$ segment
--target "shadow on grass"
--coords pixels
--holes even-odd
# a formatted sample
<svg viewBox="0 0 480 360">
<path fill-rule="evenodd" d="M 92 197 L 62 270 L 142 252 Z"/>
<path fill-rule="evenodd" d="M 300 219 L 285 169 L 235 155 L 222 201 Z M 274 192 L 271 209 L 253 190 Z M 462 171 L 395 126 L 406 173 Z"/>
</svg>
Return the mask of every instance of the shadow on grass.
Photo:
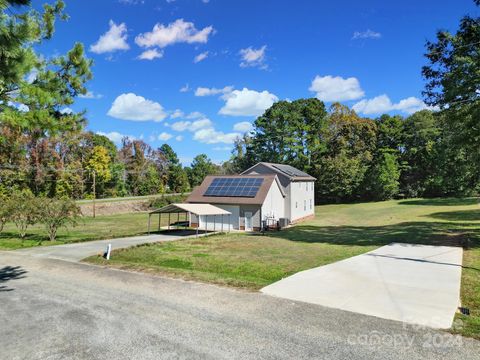
<svg viewBox="0 0 480 360">
<path fill-rule="evenodd" d="M 399 204 L 402 205 L 414 205 L 437 206 L 464 206 L 469 205 L 480 204 L 480 198 L 471 197 L 473 198 L 443 198 L 421 199 L 416 199 L 400 201 Z"/>
<path fill-rule="evenodd" d="M 13 266 L 6 266 L 0 269 L 0 292 L 2 292 L 10 291 L 15 290 L 4 285 L 1 285 L 2 284 L 9 281 L 14 280 L 25 278 L 25 274 L 28 272 L 19 266 L 11 267 Z"/>
<path fill-rule="evenodd" d="M 471 224 L 458 222 L 454 223 L 440 222 L 406 222 L 397 224 L 384 226 L 371 226 L 367 227 L 355 226 L 322 226 L 300 225 L 279 232 L 266 234 L 268 236 L 282 238 L 288 240 L 309 243 L 326 243 L 338 245 L 361 246 L 383 246 L 393 242 L 402 243 L 426 245 L 458 246 L 466 248 L 476 248 L 480 247 L 480 228 L 468 228 Z"/>
<path fill-rule="evenodd" d="M 460 211 L 444 212 L 440 212 L 429 214 L 428 217 L 442 220 L 455 221 L 480 221 L 480 206 L 479 209 Z"/>
</svg>

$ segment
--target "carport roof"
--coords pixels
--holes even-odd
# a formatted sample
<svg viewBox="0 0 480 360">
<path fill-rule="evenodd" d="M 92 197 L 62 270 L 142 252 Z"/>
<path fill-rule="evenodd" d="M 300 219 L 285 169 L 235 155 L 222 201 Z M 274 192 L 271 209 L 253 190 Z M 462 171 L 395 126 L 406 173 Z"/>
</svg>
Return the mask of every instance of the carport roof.
<svg viewBox="0 0 480 360">
<path fill-rule="evenodd" d="M 176 204 L 170 204 L 163 207 L 150 212 L 150 214 L 167 213 L 173 213 L 188 212 L 197 215 L 228 215 L 232 214 L 228 211 L 215 206 L 210 204 L 174 203 Z"/>
</svg>

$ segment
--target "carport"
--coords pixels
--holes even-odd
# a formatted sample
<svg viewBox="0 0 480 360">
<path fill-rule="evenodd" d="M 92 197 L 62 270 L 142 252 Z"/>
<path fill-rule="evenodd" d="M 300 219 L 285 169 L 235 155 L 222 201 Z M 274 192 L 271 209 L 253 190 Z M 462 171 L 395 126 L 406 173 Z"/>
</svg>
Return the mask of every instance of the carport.
<svg viewBox="0 0 480 360">
<path fill-rule="evenodd" d="M 180 226 L 180 214 L 185 214 L 187 219 L 188 225 L 190 225 L 190 217 L 192 213 L 198 217 L 205 216 L 206 219 L 205 224 L 205 234 L 208 230 L 207 223 L 208 225 L 208 216 L 213 216 L 214 221 L 213 232 L 216 232 L 216 216 L 221 216 L 222 219 L 221 224 L 218 230 L 222 232 L 226 230 L 230 233 L 231 227 L 230 218 L 231 214 L 230 212 L 210 204 L 204 204 L 176 203 L 174 204 L 170 204 L 149 213 L 148 226 L 148 233 L 150 233 L 151 225 L 151 216 L 158 214 L 158 231 L 161 231 L 161 222 L 162 214 L 168 214 L 168 229 L 171 229 L 171 215 L 176 213 L 177 217 L 176 227 Z M 223 220 L 224 216 L 228 216 L 228 225 L 227 229 L 224 229 L 224 222 Z M 196 231 L 196 235 L 198 238 L 199 226 L 197 226 Z M 183 225 L 187 228 L 186 224 Z"/>
</svg>

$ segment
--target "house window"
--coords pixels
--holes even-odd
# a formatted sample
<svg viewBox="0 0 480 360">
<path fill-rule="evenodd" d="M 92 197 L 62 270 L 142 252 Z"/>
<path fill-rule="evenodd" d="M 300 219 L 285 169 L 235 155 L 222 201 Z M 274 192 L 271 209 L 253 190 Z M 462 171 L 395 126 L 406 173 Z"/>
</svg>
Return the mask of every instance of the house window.
<svg viewBox="0 0 480 360">
<path fill-rule="evenodd" d="M 312 199 L 310 199 L 310 209 L 312 209 Z"/>
<path fill-rule="evenodd" d="M 295 208 L 298 208 L 298 202 L 295 203 Z"/>
<path fill-rule="evenodd" d="M 304 211 L 306 211 L 306 200 L 304 200 Z"/>
</svg>

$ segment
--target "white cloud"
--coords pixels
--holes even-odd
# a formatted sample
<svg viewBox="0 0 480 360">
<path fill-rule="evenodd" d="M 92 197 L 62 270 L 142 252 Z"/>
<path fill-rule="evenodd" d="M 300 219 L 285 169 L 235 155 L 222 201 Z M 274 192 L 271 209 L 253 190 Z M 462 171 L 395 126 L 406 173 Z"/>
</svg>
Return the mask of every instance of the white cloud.
<svg viewBox="0 0 480 360">
<path fill-rule="evenodd" d="M 181 132 L 187 130 L 188 128 L 191 123 L 190 121 L 179 121 L 170 125 L 170 126 L 173 130 Z"/>
<path fill-rule="evenodd" d="M 118 25 L 113 22 L 111 19 L 109 23 L 110 28 L 105 34 L 101 35 L 97 42 L 90 46 L 90 51 L 98 54 L 112 52 L 119 50 L 128 50 L 129 46 L 127 42 L 127 28 L 124 22 Z"/>
<path fill-rule="evenodd" d="M 105 136 L 115 143 L 118 144 L 120 144 L 123 138 L 126 137 L 130 138 L 131 139 L 135 139 L 135 137 L 134 136 L 122 134 L 118 132 L 114 131 L 106 133 L 105 132 L 97 131 L 96 134 Z"/>
<path fill-rule="evenodd" d="M 204 60 L 208 57 L 209 52 L 208 51 L 204 51 L 206 52 L 203 52 L 199 54 L 194 57 L 194 63 L 196 63 L 200 62 Z"/>
<path fill-rule="evenodd" d="M 29 111 L 29 107 L 27 105 L 20 103 L 9 101 L 7 103 L 8 106 L 14 107 L 19 111 L 23 112 L 27 112 Z M 71 113 L 73 111 L 69 108 L 64 108 L 70 110 Z M 60 110 L 60 111 L 63 115 L 64 112 L 61 112 L 64 110 Z"/>
<path fill-rule="evenodd" d="M 352 100 L 358 99 L 364 96 L 364 92 L 360 86 L 358 79 L 354 77 L 346 78 L 346 79 L 339 76 L 333 77 L 329 75 L 321 77 L 317 75 L 312 82 L 309 90 L 316 93 L 316 97 L 320 100 L 328 102 Z"/>
<path fill-rule="evenodd" d="M 355 31 L 353 34 L 352 38 L 353 40 L 362 39 L 377 39 L 381 38 L 381 33 L 373 31 L 369 29 L 368 30 L 361 32 L 363 31 Z"/>
<path fill-rule="evenodd" d="M 190 91 L 190 88 L 188 83 L 186 84 L 182 87 L 180 88 L 180 92 L 186 92 Z"/>
<path fill-rule="evenodd" d="M 266 91 L 258 92 L 244 87 L 242 90 L 235 90 L 228 94 L 221 97 L 226 101 L 224 106 L 220 109 L 219 113 L 223 115 L 240 116 L 258 116 L 260 115 L 275 102 L 278 101 L 278 97 L 275 95 Z"/>
<path fill-rule="evenodd" d="M 140 121 L 147 121 L 152 120 L 157 122 L 163 120 L 167 115 L 162 106 L 158 103 L 144 98 L 133 93 L 126 93 L 118 96 L 114 101 L 108 113 L 112 117 L 125 120 Z"/>
<path fill-rule="evenodd" d="M 215 87 L 211 88 L 203 87 L 197 87 L 196 91 L 195 92 L 195 96 L 199 97 L 216 95 L 221 94 L 228 94 L 232 92 L 233 90 L 233 86 L 224 86 L 226 87 L 220 89 Z"/>
<path fill-rule="evenodd" d="M 220 131 L 216 131 L 213 127 L 211 128 L 201 129 L 196 131 L 193 138 L 198 141 L 204 143 L 210 144 L 221 143 L 230 144 L 234 143 L 235 139 L 236 139 L 242 135 L 239 133 L 224 133 Z"/>
<path fill-rule="evenodd" d="M 71 109 L 72 108 L 66 107 L 60 110 L 61 115 L 62 114 L 69 115 L 73 113 L 73 110 Z"/>
<path fill-rule="evenodd" d="M 162 133 L 158 135 L 158 139 L 162 141 L 167 141 L 173 137 L 174 136 L 166 132 L 162 132 Z"/>
<path fill-rule="evenodd" d="M 79 98 L 88 99 L 99 99 L 103 97 L 103 95 L 101 94 L 95 93 L 92 91 L 87 91 L 87 93 L 85 94 L 79 94 L 78 96 Z"/>
<path fill-rule="evenodd" d="M 38 70 L 36 69 L 34 69 L 28 73 L 25 79 L 29 84 L 33 83 L 37 78 L 38 74 Z"/>
<path fill-rule="evenodd" d="M 415 97 L 410 97 L 401 100 L 397 103 L 393 103 L 387 95 L 383 93 L 383 95 L 378 96 L 371 99 L 365 99 L 358 102 L 352 107 L 356 112 L 366 114 L 364 115 L 377 114 L 384 113 L 396 110 L 409 114 L 428 108 L 428 106 L 421 100 Z"/>
<path fill-rule="evenodd" d="M 169 126 L 174 130 L 180 132 L 187 130 L 192 132 L 196 131 L 200 129 L 213 127 L 213 124 L 211 120 L 207 118 L 201 118 L 203 119 L 196 120 L 192 122 L 193 121 L 179 121 L 172 124 Z"/>
<path fill-rule="evenodd" d="M 175 140 L 179 142 L 181 142 L 183 140 L 183 136 L 179 135 L 175 137 Z"/>
<path fill-rule="evenodd" d="M 138 57 L 138 59 L 145 60 L 152 60 L 156 58 L 162 58 L 163 56 L 163 51 L 160 51 L 154 48 L 154 49 L 145 50 L 145 51 L 141 53 Z"/>
<path fill-rule="evenodd" d="M 251 131 L 253 129 L 253 125 L 249 122 L 245 121 L 246 122 L 241 122 L 234 124 L 233 129 L 235 131 L 244 133 L 247 132 Z"/>
<path fill-rule="evenodd" d="M 239 53 L 241 57 L 241 61 L 240 66 L 243 67 L 259 67 L 263 69 L 267 69 L 267 65 L 265 64 L 266 52 L 266 44 L 260 48 L 256 49 L 250 47 L 243 49 L 241 49 Z"/>
<path fill-rule="evenodd" d="M 202 113 L 197 111 L 193 111 L 195 112 L 192 112 L 187 115 L 186 116 L 187 119 L 194 119 L 203 118 L 206 116 Z"/>
<path fill-rule="evenodd" d="M 178 43 L 206 43 L 209 37 L 214 31 L 213 26 L 207 26 L 201 30 L 197 30 L 192 22 L 187 22 L 182 19 L 179 19 L 167 25 L 158 23 L 154 26 L 152 31 L 138 35 L 135 39 L 136 44 L 142 47 L 152 47 L 157 46 L 161 48 Z"/>
<path fill-rule="evenodd" d="M 171 120 L 172 119 L 183 117 L 185 116 L 183 112 L 183 111 L 179 110 L 181 109 L 176 109 L 170 116 Z"/>
</svg>

